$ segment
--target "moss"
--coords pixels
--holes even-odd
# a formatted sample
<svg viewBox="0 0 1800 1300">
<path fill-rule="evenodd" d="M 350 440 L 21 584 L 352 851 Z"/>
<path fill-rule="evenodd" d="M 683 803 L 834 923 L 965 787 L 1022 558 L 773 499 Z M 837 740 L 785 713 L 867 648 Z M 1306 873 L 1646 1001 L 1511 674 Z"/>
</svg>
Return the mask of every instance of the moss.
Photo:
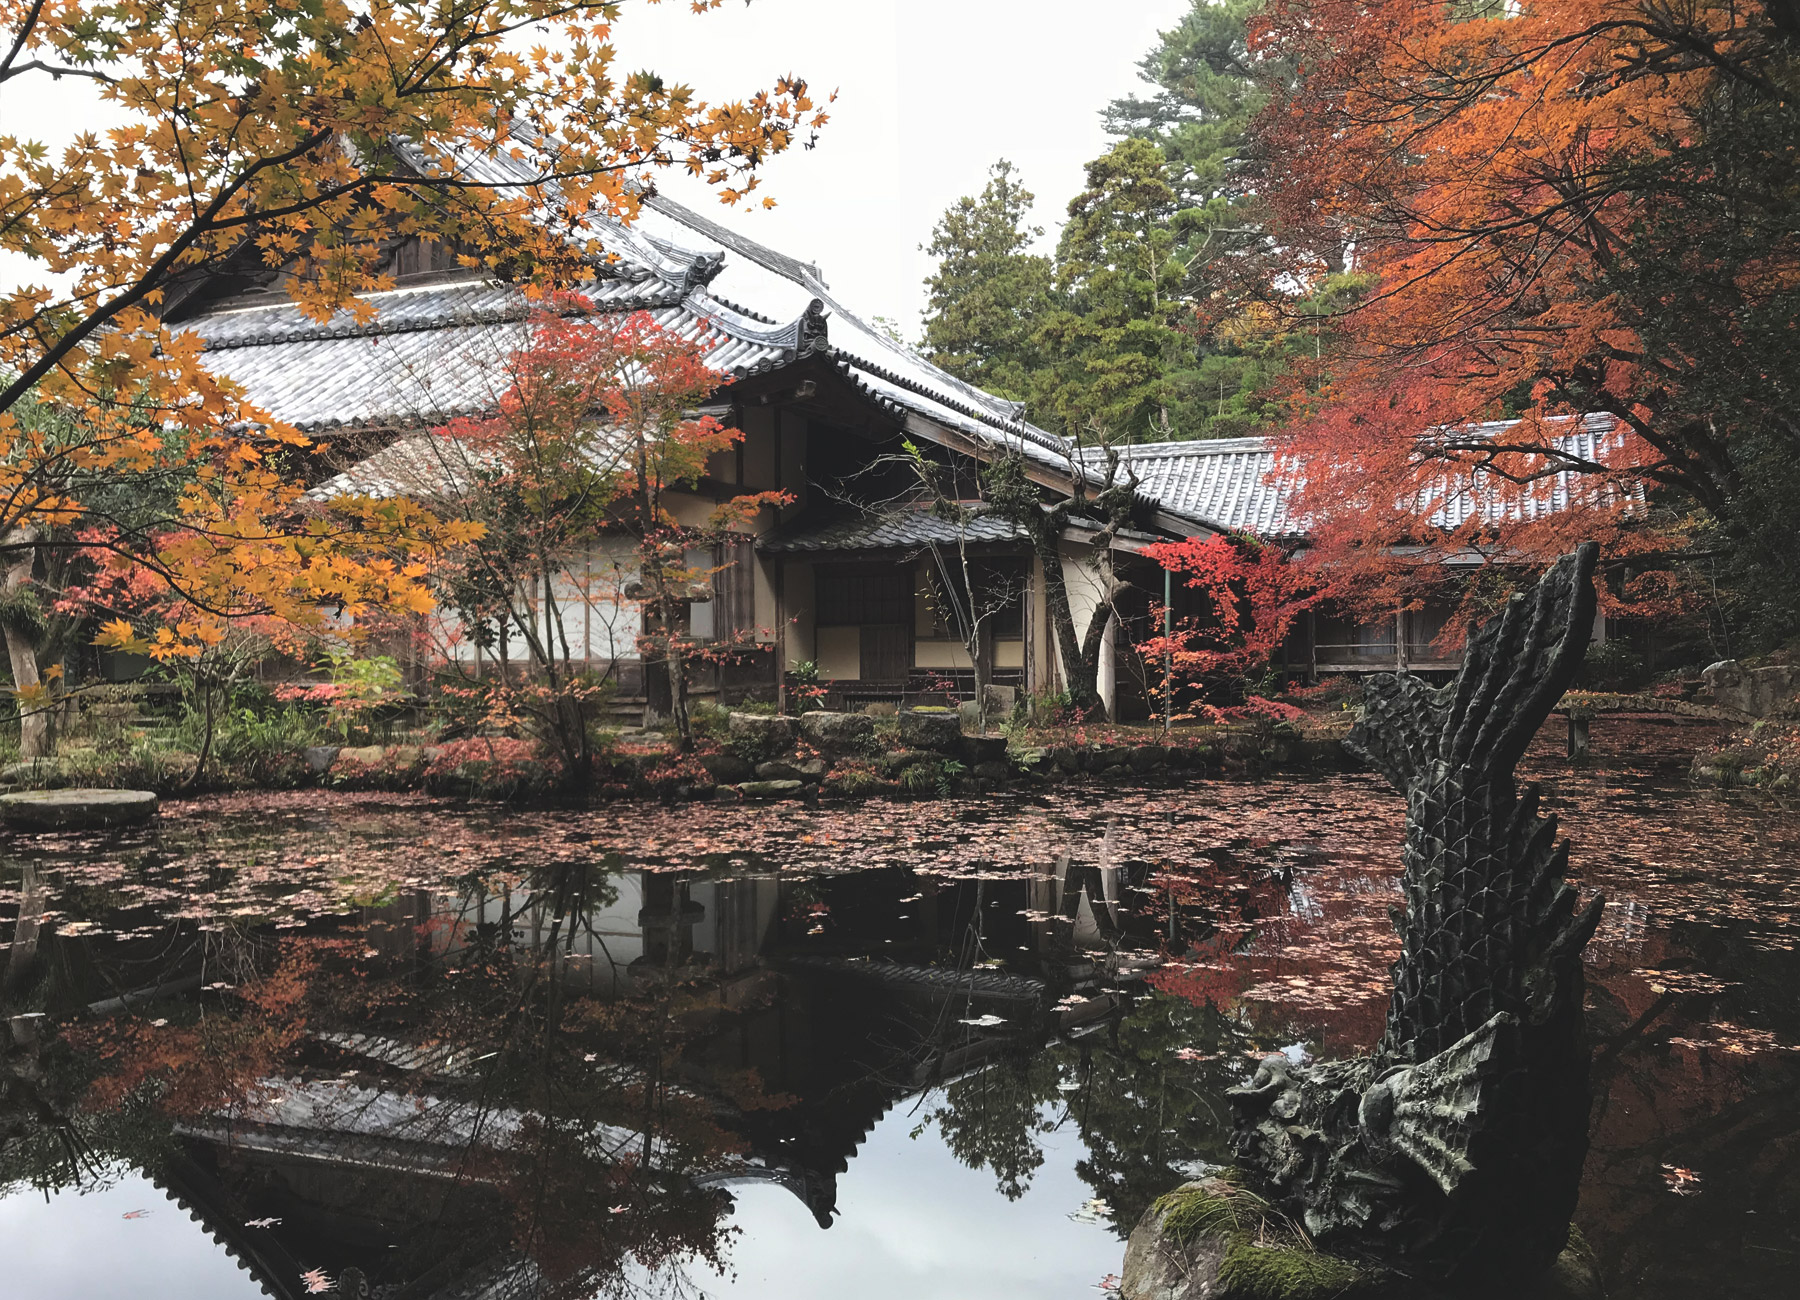
<svg viewBox="0 0 1800 1300">
<path fill-rule="evenodd" d="M 1244 1232 L 1233 1235 L 1218 1273 L 1221 1300 L 1347 1300 L 1352 1297 L 1374 1294 L 1371 1276 L 1349 1262 L 1319 1252 L 1293 1239 L 1260 1241 L 1253 1233 Z"/>
<path fill-rule="evenodd" d="M 1209 1180 L 1209 1188 L 1182 1188 L 1159 1197 L 1152 1207 L 1155 1213 L 1163 1215 L 1162 1233 L 1179 1244 L 1188 1244 L 1203 1234 L 1257 1230 L 1269 1219 L 1270 1208 L 1265 1201 L 1222 1177 L 1216 1176 Z"/>
<path fill-rule="evenodd" d="M 1319 1252 L 1264 1200 L 1229 1180 L 1215 1176 L 1203 1187 L 1183 1188 L 1157 1199 L 1152 1209 L 1163 1216 L 1161 1231 L 1166 1238 L 1185 1246 L 1205 1236 L 1224 1237 L 1226 1250 L 1218 1272 L 1219 1300 L 1349 1300 L 1381 1294 L 1380 1278 L 1349 1262 Z"/>
</svg>

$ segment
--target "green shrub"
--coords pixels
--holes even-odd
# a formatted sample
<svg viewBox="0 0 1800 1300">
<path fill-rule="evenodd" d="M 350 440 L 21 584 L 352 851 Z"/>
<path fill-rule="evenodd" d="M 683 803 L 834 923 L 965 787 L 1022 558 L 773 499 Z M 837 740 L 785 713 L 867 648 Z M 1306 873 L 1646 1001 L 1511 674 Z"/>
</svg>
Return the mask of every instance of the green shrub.
<svg viewBox="0 0 1800 1300">
<path fill-rule="evenodd" d="M 1626 642 L 1614 640 L 1588 646 L 1582 665 L 1582 680 L 1590 689 L 1627 692 L 1637 689 L 1645 681 L 1645 661 Z"/>
<path fill-rule="evenodd" d="M 901 772 L 899 779 L 902 789 L 910 793 L 924 793 L 938 790 L 946 784 L 943 770 L 944 764 L 929 761 L 910 765 Z"/>
</svg>

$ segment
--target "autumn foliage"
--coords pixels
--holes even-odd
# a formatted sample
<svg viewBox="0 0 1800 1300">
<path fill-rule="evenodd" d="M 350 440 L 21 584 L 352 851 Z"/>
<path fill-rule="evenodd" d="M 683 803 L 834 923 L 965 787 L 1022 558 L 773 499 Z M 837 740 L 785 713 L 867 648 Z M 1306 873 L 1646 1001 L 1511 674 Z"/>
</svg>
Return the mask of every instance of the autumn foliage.
<svg viewBox="0 0 1800 1300">
<path fill-rule="evenodd" d="M 44 577 L 44 547 L 81 550 L 102 568 L 148 570 L 154 590 L 104 640 L 175 661 L 201 657 L 233 620 L 269 616 L 315 632 L 372 610 L 417 611 L 429 604 L 422 566 L 444 546 L 470 540 L 406 500 L 340 500 L 328 514 L 302 504 L 309 439 L 209 371 L 200 339 L 160 319 L 216 273 L 266 275 L 280 268 L 285 289 L 313 320 L 372 313 L 363 293 L 393 286 L 386 262 L 396 240 L 416 237 L 453 250 L 463 265 L 539 290 L 590 279 L 604 253 L 592 214 L 631 220 L 660 168 L 680 167 L 735 202 L 755 188 L 757 168 L 826 120 L 803 81 L 789 78 L 744 100 L 710 104 L 676 79 L 618 69 L 611 36 L 625 6 L 615 0 L 460 0 L 448 5 L 412 0 L 369 6 L 225 0 L 173 5 L 122 0 L 0 3 L 0 82 L 10 107 L 49 77 L 92 85 L 95 102 L 121 125 L 77 137 L 59 154 L 20 136 L 0 137 L 0 251 L 29 261 L 32 274 L 0 297 L 0 539 L 8 598 Z M 37 648 L 9 634 L 16 687 L 38 686 Z M 136 483 L 123 500 L 105 489 Z"/>
<path fill-rule="evenodd" d="M 1795 450 L 1792 331 L 1800 273 L 1792 184 L 1797 32 L 1783 5 L 1704 3 L 1673 7 L 1636 0 L 1549 0 L 1521 5 L 1418 5 L 1405 0 L 1274 0 L 1255 27 L 1252 48 L 1265 63 L 1294 71 L 1258 124 L 1283 253 L 1271 276 L 1323 277 L 1348 254 L 1370 282 L 1361 300 L 1341 313 L 1333 346 L 1294 385 L 1299 419 L 1285 440 L 1302 514 L 1332 557 L 1350 562 L 1402 543 L 1425 546 L 1422 555 L 1535 564 L 1590 536 L 1637 571 L 1669 563 L 1705 528 L 1774 569 Z M 1613 417 L 1577 439 L 1572 417 L 1600 411 Z"/>
<path fill-rule="evenodd" d="M 678 519 L 669 494 L 696 485 L 714 456 L 735 446 L 743 434 L 697 408 L 729 380 L 706 363 L 711 334 L 688 338 L 660 325 L 648 314 L 596 315 L 588 299 L 562 294 L 532 319 L 526 346 L 499 360 L 493 415 L 453 420 L 436 430 L 425 458 L 436 463 L 435 484 L 420 487 L 440 513 L 481 539 L 446 551 L 435 580 L 458 619 L 443 650 L 449 663 L 468 671 L 456 642 L 486 649 L 502 670 L 489 690 L 490 708 L 503 710 L 555 745 L 571 780 L 585 773 L 591 758 L 583 716 L 602 686 L 588 672 L 594 652 L 577 631 L 583 612 L 631 610 L 637 653 L 666 688 L 669 711 L 683 742 L 692 743 L 685 712 L 685 661 L 697 648 L 685 630 L 688 603 L 710 583 L 714 567 L 693 557 L 788 499 L 781 492 L 751 492 L 719 500 L 704 519 Z M 595 548 L 607 536 L 624 539 L 630 550 L 630 565 L 610 567 L 592 562 Z M 530 681 L 513 681 L 507 653 L 516 640 Z"/>
</svg>

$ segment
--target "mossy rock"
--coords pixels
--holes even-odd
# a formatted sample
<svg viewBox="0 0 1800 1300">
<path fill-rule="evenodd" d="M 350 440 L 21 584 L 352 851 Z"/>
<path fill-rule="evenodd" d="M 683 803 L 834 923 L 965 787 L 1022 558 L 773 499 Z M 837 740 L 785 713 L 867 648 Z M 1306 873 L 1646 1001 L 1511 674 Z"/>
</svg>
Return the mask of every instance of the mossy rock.
<svg viewBox="0 0 1800 1300">
<path fill-rule="evenodd" d="M 1393 1279 L 1367 1272 L 1355 1264 L 1321 1253 L 1306 1243 L 1268 1203 L 1225 1178 L 1210 1178 L 1181 1187 L 1156 1201 L 1130 1237 L 1121 1291 L 1127 1300 L 1369 1300 L 1394 1293 L 1387 1288 Z"/>
<path fill-rule="evenodd" d="M 1158 1199 L 1133 1231 L 1126 1252 L 1121 1292 L 1125 1300 L 1463 1300 L 1458 1296 L 1418 1284 L 1397 1274 L 1320 1252 L 1277 1211 L 1226 1175 L 1189 1183 Z M 1573 1229 L 1568 1246 L 1550 1273 L 1528 1288 L 1510 1291 L 1504 1300 L 1604 1300 L 1594 1253 Z"/>
</svg>

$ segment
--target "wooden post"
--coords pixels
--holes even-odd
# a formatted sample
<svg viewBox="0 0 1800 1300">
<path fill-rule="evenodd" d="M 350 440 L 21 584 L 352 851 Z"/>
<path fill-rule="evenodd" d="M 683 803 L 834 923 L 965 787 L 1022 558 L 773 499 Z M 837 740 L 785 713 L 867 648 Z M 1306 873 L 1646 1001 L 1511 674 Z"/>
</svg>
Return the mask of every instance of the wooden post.
<svg viewBox="0 0 1800 1300">
<path fill-rule="evenodd" d="M 787 610 L 785 598 L 785 580 L 786 560 L 784 555 L 778 554 L 774 562 L 775 634 L 774 661 L 778 713 L 786 714 L 786 697 L 785 678 L 787 658 Z"/>
</svg>

